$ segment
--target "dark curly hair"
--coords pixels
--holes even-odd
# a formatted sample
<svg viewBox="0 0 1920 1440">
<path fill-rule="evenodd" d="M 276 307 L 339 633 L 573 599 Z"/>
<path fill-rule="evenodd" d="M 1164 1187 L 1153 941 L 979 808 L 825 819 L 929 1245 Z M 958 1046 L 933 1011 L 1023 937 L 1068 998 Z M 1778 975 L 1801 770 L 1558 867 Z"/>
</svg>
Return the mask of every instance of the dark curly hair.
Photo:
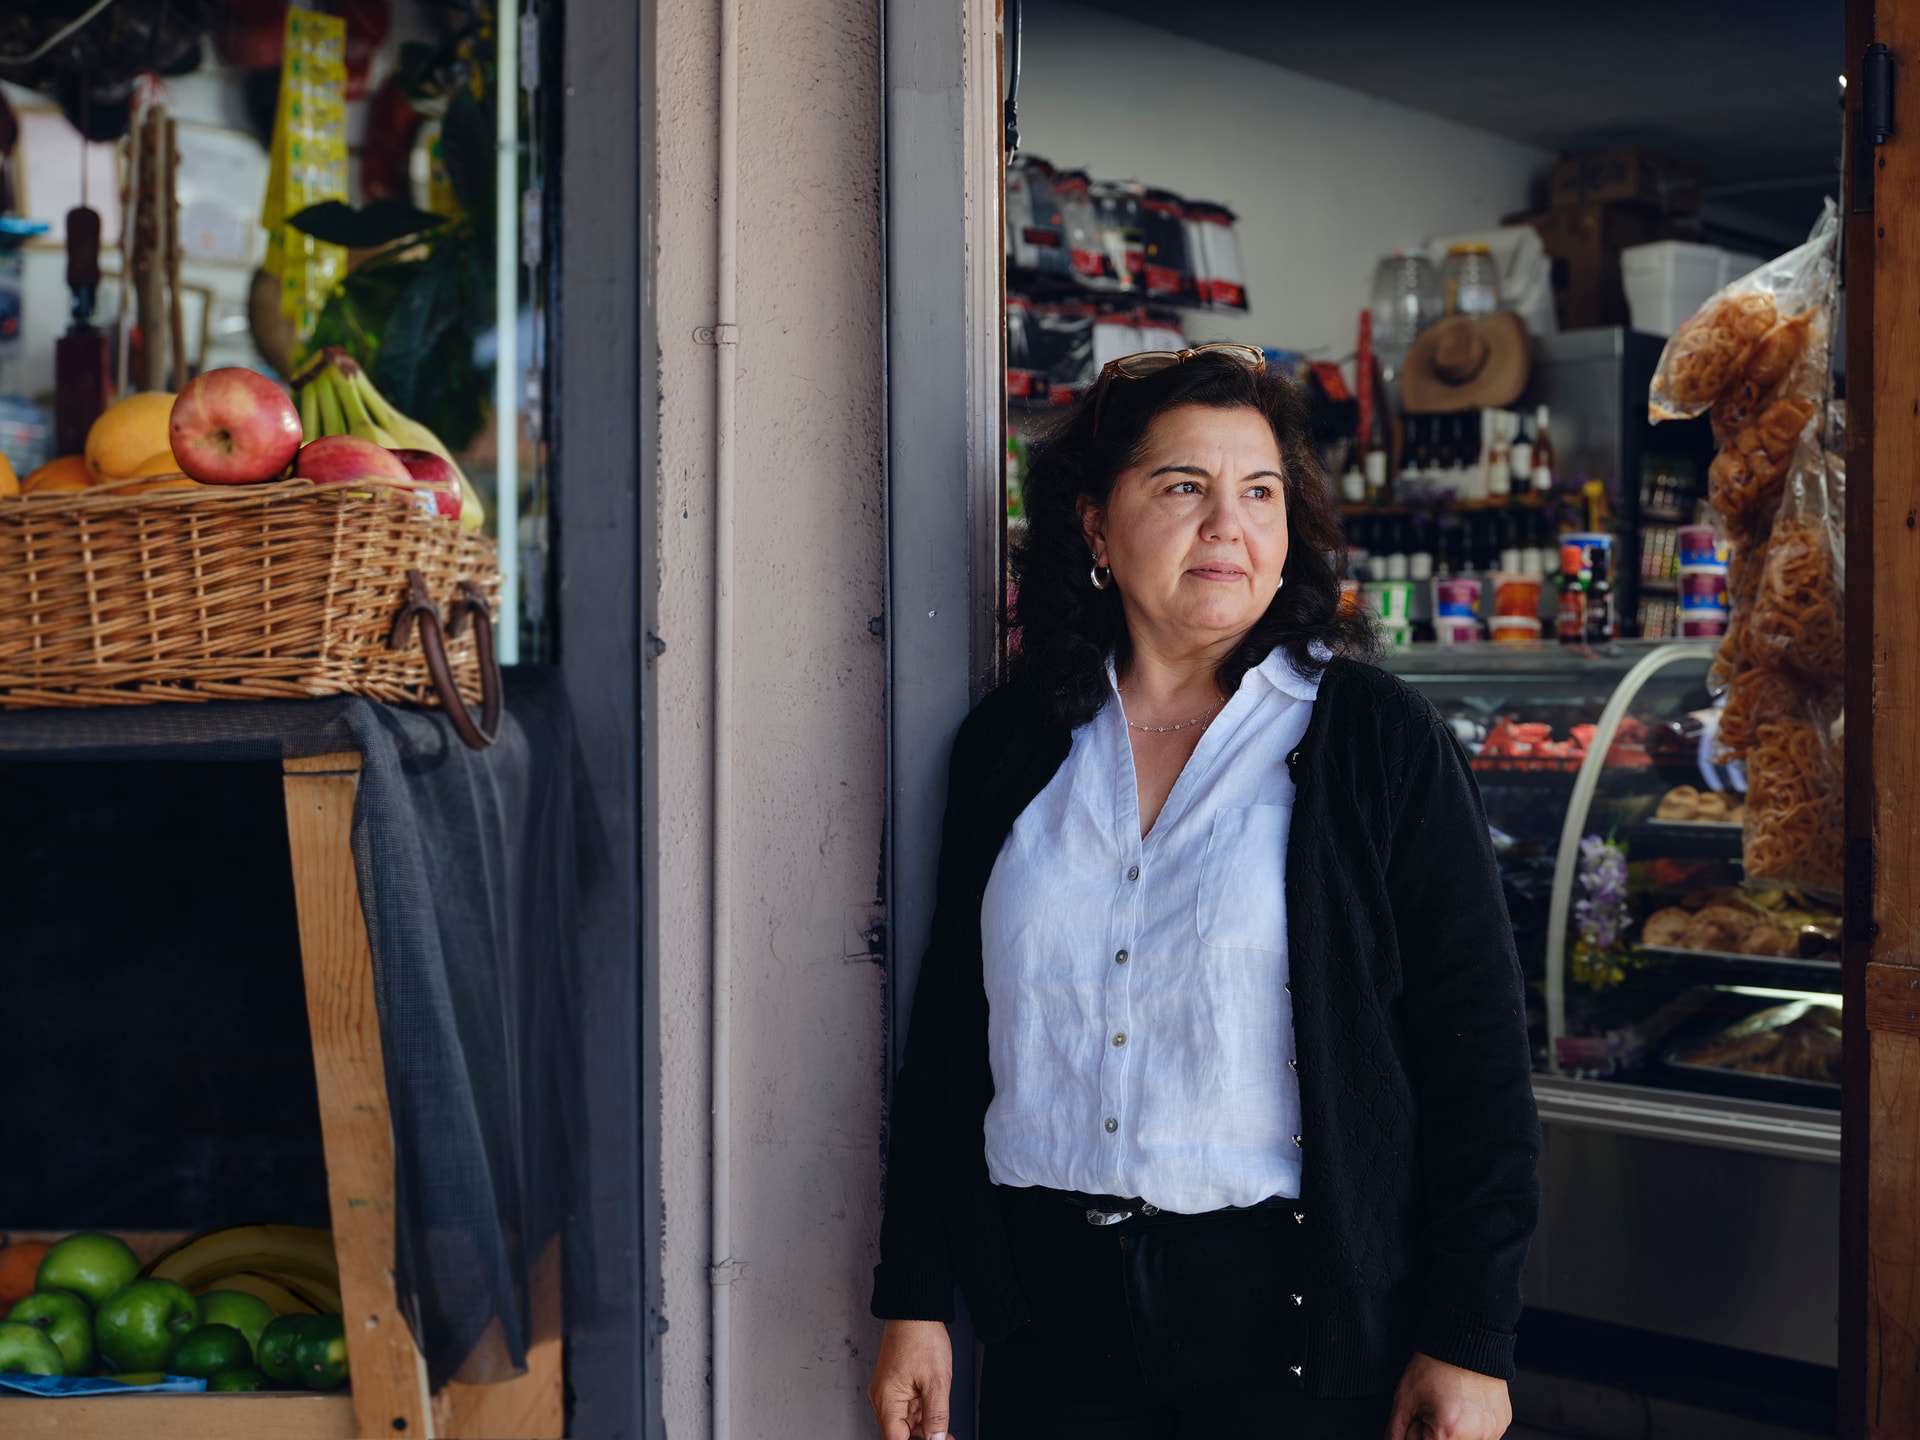
<svg viewBox="0 0 1920 1440">
<path fill-rule="evenodd" d="M 1095 590 L 1088 579 L 1091 560 L 1077 507 L 1082 496 L 1103 507 L 1119 474 L 1140 460 L 1150 426 L 1159 415 L 1181 406 L 1256 410 L 1268 420 L 1282 456 L 1289 549 L 1284 568 L 1286 584 L 1215 673 L 1222 694 L 1232 694 L 1245 674 L 1281 645 L 1302 673 L 1317 674 L 1332 654 L 1368 656 L 1373 649 L 1373 632 L 1362 612 L 1340 608 L 1339 582 L 1345 568 L 1345 543 L 1333 500 L 1311 445 L 1305 403 L 1292 383 L 1227 356 L 1202 354 L 1149 376 L 1099 381 L 1079 404 L 1032 445 L 1025 485 L 1026 532 L 1011 548 L 1011 572 L 1016 589 L 1008 620 L 1019 632 L 1012 673 L 1039 689 L 1050 723 L 1068 729 L 1091 720 L 1110 696 L 1105 663 L 1111 654 L 1124 670 L 1131 646 L 1118 589 Z"/>
</svg>

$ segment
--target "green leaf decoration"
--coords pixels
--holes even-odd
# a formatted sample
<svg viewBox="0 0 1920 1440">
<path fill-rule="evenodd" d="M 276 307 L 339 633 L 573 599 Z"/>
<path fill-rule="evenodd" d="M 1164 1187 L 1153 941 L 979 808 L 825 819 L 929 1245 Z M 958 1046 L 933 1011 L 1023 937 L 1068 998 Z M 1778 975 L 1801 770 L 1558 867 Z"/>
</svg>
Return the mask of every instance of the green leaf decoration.
<svg viewBox="0 0 1920 1440">
<path fill-rule="evenodd" d="M 495 205 L 495 131 L 491 110 L 484 109 L 469 89 L 461 88 L 450 97 L 442 123 L 441 150 L 449 182 L 462 209 L 472 218 L 476 242 L 490 253 Z"/>
<path fill-rule="evenodd" d="M 445 223 L 445 217 L 384 197 L 357 208 L 340 201 L 324 201 L 307 207 L 287 219 L 291 226 L 324 242 L 358 249 L 377 248 L 411 236 L 422 234 Z"/>
</svg>

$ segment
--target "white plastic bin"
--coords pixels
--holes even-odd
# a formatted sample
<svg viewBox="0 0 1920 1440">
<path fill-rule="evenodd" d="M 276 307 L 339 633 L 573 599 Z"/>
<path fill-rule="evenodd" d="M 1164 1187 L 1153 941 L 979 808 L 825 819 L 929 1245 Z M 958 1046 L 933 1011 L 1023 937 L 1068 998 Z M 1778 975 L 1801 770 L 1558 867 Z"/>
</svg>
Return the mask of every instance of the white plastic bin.
<svg viewBox="0 0 1920 1440">
<path fill-rule="evenodd" d="M 1723 286 L 1764 264 L 1764 259 L 1694 242 L 1668 240 L 1624 248 L 1621 253 L 1622 277 L 1632 329 L 1664 336 L 1670 335 Z"/>
</svg>

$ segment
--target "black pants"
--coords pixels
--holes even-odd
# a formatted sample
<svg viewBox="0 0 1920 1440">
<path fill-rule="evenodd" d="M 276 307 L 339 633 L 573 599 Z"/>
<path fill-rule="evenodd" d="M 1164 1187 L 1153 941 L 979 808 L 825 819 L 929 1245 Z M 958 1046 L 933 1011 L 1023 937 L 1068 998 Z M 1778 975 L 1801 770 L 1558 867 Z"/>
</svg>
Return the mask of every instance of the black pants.
<svg viewBox="0 0 1920 1440">
<path fill-rule="evenodd" d="M 1015 1271 L 1033 1314 L 1030 1323 L 1004 1341 L 987 1346 L 982 1379 L 979 1440 L 1382 1440 L 1392 1395 L 1350 1399 L 1309 1399 L 1285 1367 L 1297 1344 L 1289 1295 L 1297 1272 L 1295 1227 L 1284 1203 L 1196 1216 L 1142 1215 L 1103 1228 L 1087 1223 L 1085 1206 L 1054 1190 L 1001 1190 Z"/>
</svg>

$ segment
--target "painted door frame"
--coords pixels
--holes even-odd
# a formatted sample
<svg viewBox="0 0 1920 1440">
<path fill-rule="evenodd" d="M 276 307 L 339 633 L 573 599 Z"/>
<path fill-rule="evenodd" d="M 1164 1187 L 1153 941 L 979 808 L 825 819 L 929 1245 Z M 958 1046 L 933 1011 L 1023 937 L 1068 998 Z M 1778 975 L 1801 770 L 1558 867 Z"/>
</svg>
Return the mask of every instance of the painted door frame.
<svg viewBox="0 0 1920 1440">
<path fill-rule="evenodd" d="M 889 1097 L 901 1058 L 920 960 L 930 937 L 947 760 L 954 732 L 972 704 L 995 680 L 1002 578 L 1004 413 L 1003 175 L 998 0 L 882 0 L 886 355 L 887 652 L 888 769 L 885 872 Z M 964 1319 L 956 1329 L 955 1434 L 972 1435 L 972 1344 Z"/>
<path fill-rule="evenodd" d="M 1920 864 L 1920 494 L 1914 460 L 1920 449 L 1920 123 L 1910 88 L 1920 71 L 1920 0 L 1847 0 L 1848 128 L 1845 298 L 1848 394 L 1846 774 L 1847 889 L 1843 981 L 1844 1046 L 1839 1434 L 1847 1440 L 1902 1440 L 1920 1433 Z M 1909 87 L 1905 116 L 1881 146 L 1861 138 L 1862 57 L 1872 42 L 1888 44 L 1895 58 L 1896 88 Z"/>
<path fill-rule="evenodd" d="M 658 389 L 654 303 L 654 0 L 564 0 L 550 111 L 558 137 L 558 196 L 547 217 L 546 242 L 560 260 L 551 352 L 558 662 L 574 718 L 583 793 L 579 808 L 603 835 L 605 872 L 592 877 L 578 921 L 586 1004 L 580 1039 L 588 1190 L 570 1218 L 566 1247 L 585 1262 L 569 1268 L 565 1293 L 570 1436 L 636 1439 L 662 1436 L 660 1357 L 662 1215 L 657 934 L 646 900 L 655 888 L 656 749 L 651 669 L 658 573 L 654 501 Z"/>
</svg>

